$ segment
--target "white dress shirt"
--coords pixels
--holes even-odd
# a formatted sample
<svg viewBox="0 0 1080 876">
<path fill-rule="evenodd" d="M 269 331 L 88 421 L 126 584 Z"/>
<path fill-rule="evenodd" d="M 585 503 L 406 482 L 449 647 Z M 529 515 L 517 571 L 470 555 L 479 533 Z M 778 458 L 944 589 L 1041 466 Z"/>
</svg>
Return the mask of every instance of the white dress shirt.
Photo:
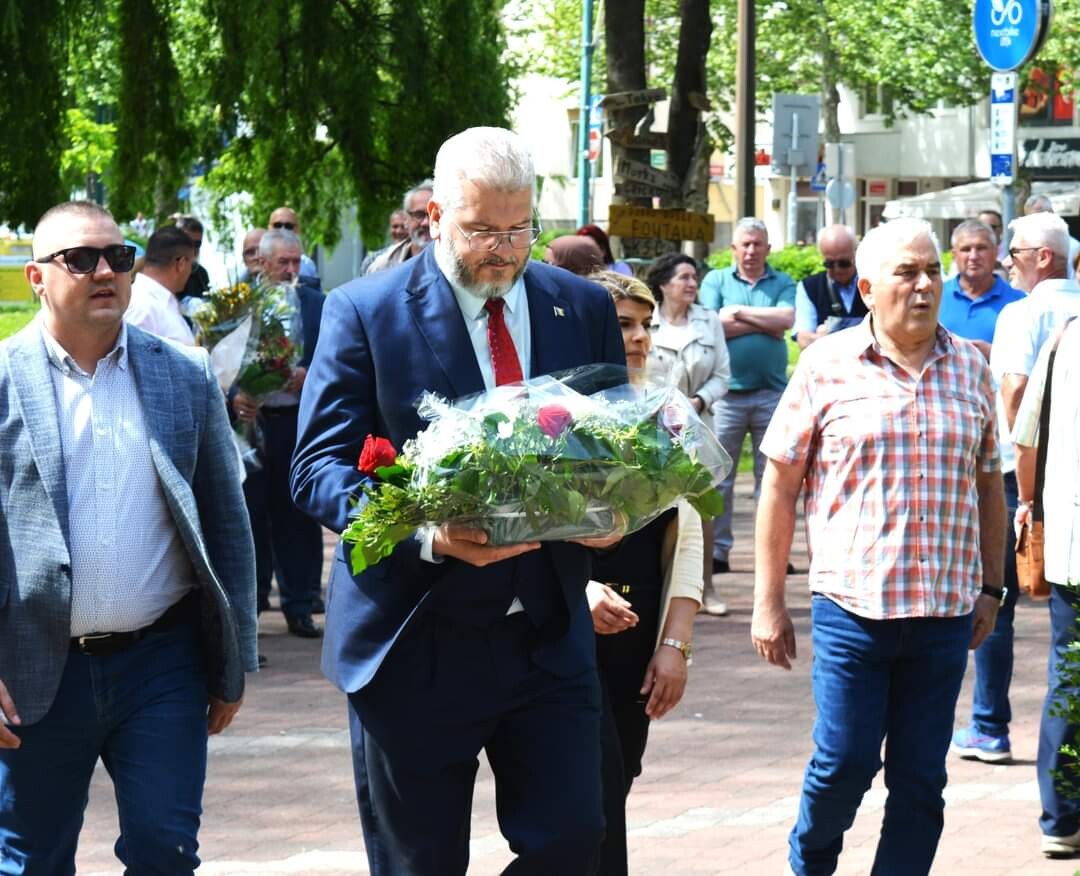
<svg viewBox="0 0 1080 876">
<path fill-rule="evenodd" d="M 190 346 L 195 344 L 194 335 L 181 313 L 177 296 L 157 281 L 142 272 L 136 275 L 131 290 L 131 299 L 124 317 L 128 322 L 154 334 Z"/>
<path fill-rule="evenodd" d="M 168 507 L 149 449 L 149 434 L 127 353 L 127 328 L 124 323 L 114 349 L 97 363 L 94 375 L 86 374 L 47 330 L 40 316 L 38 322 L 50 362 L 65 473 L 72 575 L 71 636 L 129 631 L 148 626 L 197 584 L 194 572 Z"/>
</svg>

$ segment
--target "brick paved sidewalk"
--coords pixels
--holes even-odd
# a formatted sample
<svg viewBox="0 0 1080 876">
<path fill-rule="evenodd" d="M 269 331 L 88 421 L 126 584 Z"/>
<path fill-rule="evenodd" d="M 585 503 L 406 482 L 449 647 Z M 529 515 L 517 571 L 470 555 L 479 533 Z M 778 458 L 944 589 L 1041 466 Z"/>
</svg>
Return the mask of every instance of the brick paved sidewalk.
<svg viewBox="0 0 1080 876">
<path fill-rule="evenodd" d="M 643 773 L 629 798 L 631 869 L 635 876 L 736 873 L 766 876 L 784 873 L 787 834 L 794 818 L 814 713 L 809 684 L 808 597 L 803 574 L 790 578 L 789 593 L 800 649 L 796 667 L 790 674 L 764 665 L 750 647 L 752 504 L 742 479 L 737 494 L 734 573 L 716 579 L 732 612 L 726 619 L 698 617 L 695 660 L 685 701 L 671 715 L 653 725 Z M 361 874 L 367 872 L 354 797 L 344 698 L 318 673 L 319 643 L 288 636 L 281 616 L 265 614 L 260 645 L 270 662 L 266 670 L 251 678 L 245 705 L 229 732 L 212 740 L 201 844 L 204 864 L 199 872 L 219 876 L 238 874 Z M 1022 599 L 1017 611 L 1016 671 L 1012 688 L 1014 765 L 996 767 L 950 759 L 945 830 L 933 872 L 939 876 L 1071 876 L 1078 862 L 1044 860 L 1038 852 L 1038 797 L 1034 767 L 1039 714 L 1045 689 L 1047 622 L 1045 608 Z M 116 837 L 116 812 L 107 778 L 99 767 L 93 786 L 78 861 L 81 874 L 114 874 L 120 871 L 111 849 Z M 511 858 L 497 828 L 492 777 L 482 762 L 474 803 L 471 874 L 498 874 Z M 869 873 L 882 814 L 884 789 L 879 776 L 848 833 L 838 873 L 848 875 Z M 970 707 L 970 672 L 957 710 L 963 721 Z M 805 549 L 797 549 L 794 564 L 805 571 Z"/>
</svg>

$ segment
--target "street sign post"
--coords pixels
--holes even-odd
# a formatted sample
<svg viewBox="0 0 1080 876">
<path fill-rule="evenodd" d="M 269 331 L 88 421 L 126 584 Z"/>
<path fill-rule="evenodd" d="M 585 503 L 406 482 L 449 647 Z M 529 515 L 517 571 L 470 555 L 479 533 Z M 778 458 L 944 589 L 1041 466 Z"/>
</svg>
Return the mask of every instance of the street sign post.
<svg viewBox="0 0 1080 876">
<path fill-rule="evenodd" d="M 1010 185 L 1014 180 L 1015 170 L 1016 118 L 1017 111 L 1016 98 L 1018 77 L 1014 71 L 1006 73 L 994 73 L 991 78 L 990 135 L 991 181 L 1003 186 Z"/>
<path fill-rule="evenodd" d="M 1014 199 L 1012 184 L 1015 174 L 1015 148 L 1017 69 L 1036 55 L 1048 35 L 1052 11 L 1052 0 L 975 0 L 972 12 L 972 26 L 977 50 L 986 63 L 996 72 L 992 78 L 991 111 L 991 180 L 1002 185 L 1002 222 L 1006 230 L 1014 215 Z"/>
<path fill-rule="evenodd" d="M 590 102 L 588 144 L 588 159 L 590 163 L 590 175 L 595 176 L 596 164 L 599 159 L 602 146 L 602 139 L 604 123 L 604 113 L 602 103 L 604 95 L 593 95 Z"/>
<path fill-rule="evenodd" d="M 791 175 L 788 199 L 787 244 L 793 244 L 797 237 L 797 180 L 800 173 L 810 176 L 816 170 L 818 149 L 818 128 L 820 113 L 820 96 L 774 93 L 773 98 L 773 170 L 778 173 L 787 172 Z"/>
</svg>

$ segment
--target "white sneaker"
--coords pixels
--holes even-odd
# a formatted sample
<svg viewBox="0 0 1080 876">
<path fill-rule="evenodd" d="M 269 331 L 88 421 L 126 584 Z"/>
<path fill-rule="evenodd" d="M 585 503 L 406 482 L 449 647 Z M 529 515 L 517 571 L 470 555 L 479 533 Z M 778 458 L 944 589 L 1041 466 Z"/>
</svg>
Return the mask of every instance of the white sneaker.
<svg viewBox="0 0 1080 876">
<path fill-rule="evenodd" d="M 1060 837 L 1047 835 L 1043 835 L 1041 843 L 1041 851 L 1044 856 L 1051 858 L 1061 858 L 1070 857 L 1080 850 L 1080 829 L 1074 834 Z"/>
</svg>

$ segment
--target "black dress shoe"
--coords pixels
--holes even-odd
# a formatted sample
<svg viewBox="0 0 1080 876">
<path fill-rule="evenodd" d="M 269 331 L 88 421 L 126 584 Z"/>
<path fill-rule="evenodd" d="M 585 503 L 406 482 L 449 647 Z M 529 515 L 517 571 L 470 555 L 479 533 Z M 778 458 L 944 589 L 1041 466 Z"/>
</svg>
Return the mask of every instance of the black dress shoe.
<svg viewBox="0 0 1080 876">
<path fill-rule="evenodd" d="M 730 565 L 727 559 L 722 560 L 714 558 L 712 561 L 712 570 L 713 574 L 723 574 L 730 573 Z"/>
<path fill-rule="evenodd" d="M 312 601 L 311 610 L 312 614 L 325 614 L 326 609 L 324 600 L 320 597 L 315 597 Z"/>
<path fill-rule="evenodd" d="M 310 615 L 297 615 L 286 618 L 289 632 L 301 638 L 318 638 L 322 636 L 322 629 L 314 623 Z"/>
</svg>

